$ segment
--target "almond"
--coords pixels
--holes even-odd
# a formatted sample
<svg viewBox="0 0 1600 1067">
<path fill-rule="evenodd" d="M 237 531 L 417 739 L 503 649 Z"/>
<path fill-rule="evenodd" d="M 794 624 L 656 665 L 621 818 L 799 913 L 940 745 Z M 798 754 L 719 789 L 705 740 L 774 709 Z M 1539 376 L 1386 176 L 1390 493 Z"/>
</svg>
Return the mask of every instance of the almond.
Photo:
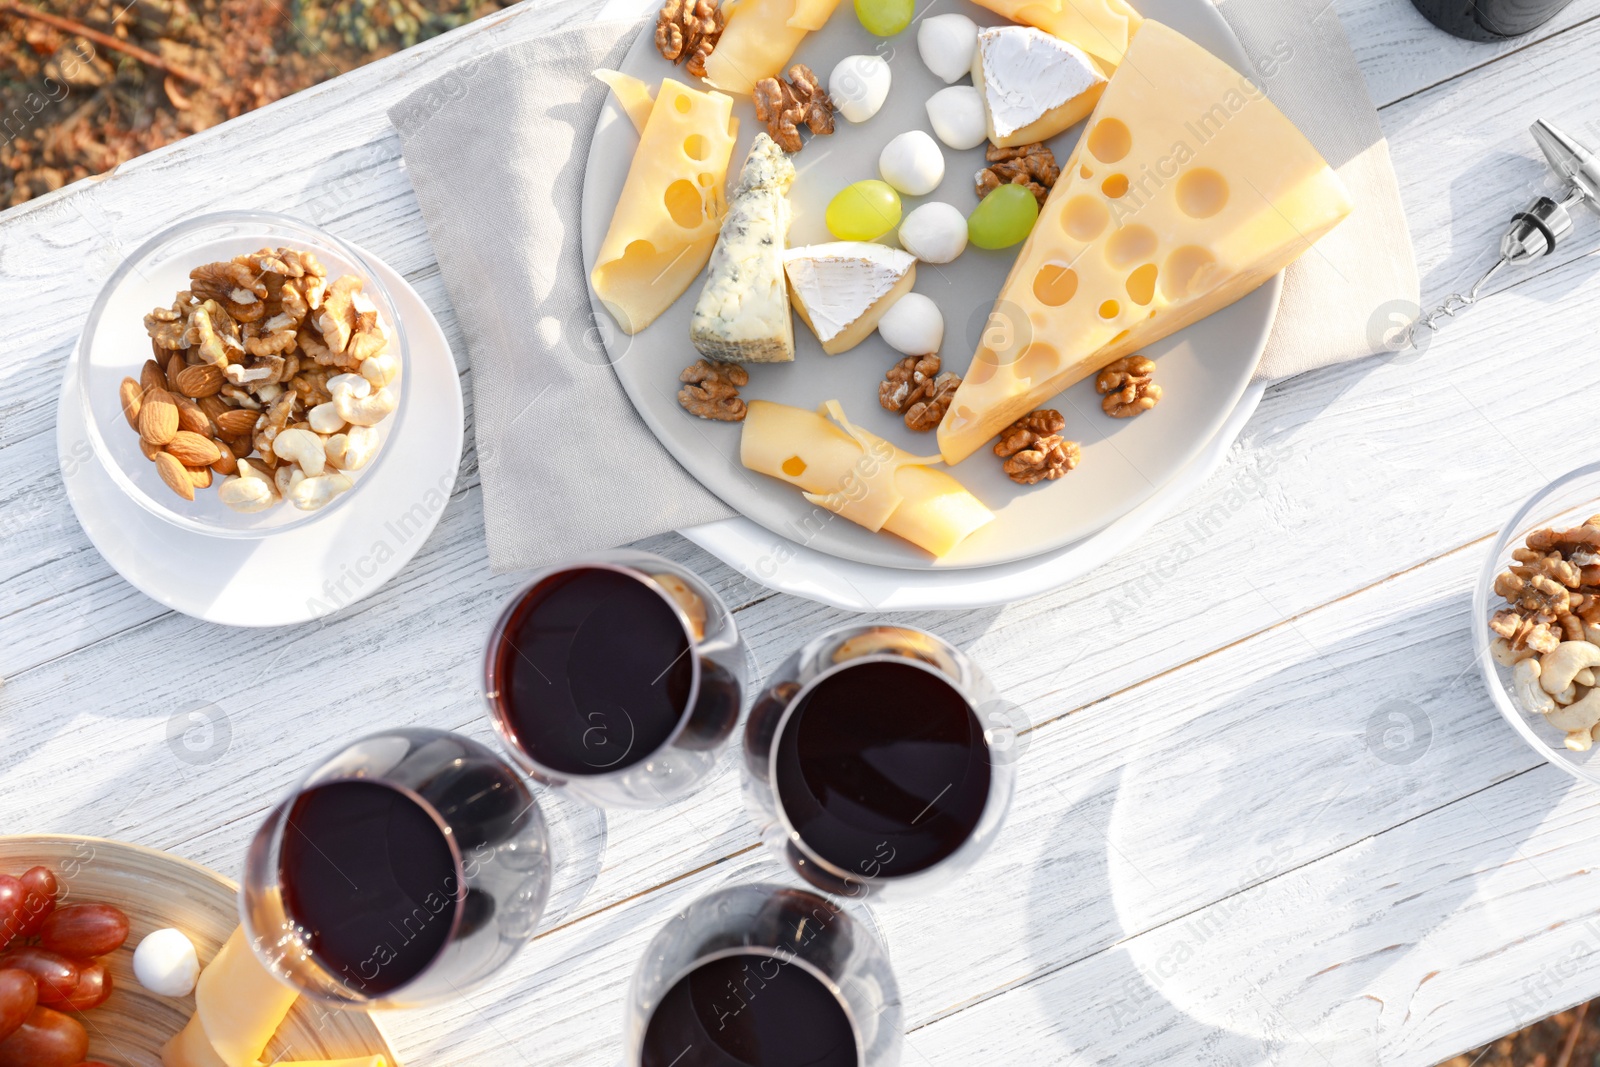
<svg viewBox="0 0 1600 1067">
<path fill-rule="evenodd" d="M 237 473 L 238 465 L 235 450 L 224 441 L 218 441 L 217 445 L 220 453 L 219 459 L 211 465 L 211 470 L 219 474 L 230 475 Z"/>
<path fill-rule="evenodd" d="M 209 363 L 192 366 L 184 366 L 173 379 L 173 383 L 179 393 L 195 399 L 216 394 L 224 383 L 224 373 L 217 367 Z"/>
<path fill-rule="evenodd" d="M 214 396 L 203 396 L 197 399 L 197 404 L 208 417 L 214 421 L 222 414 L 232 409 L 221 397 Z"/>
<path fill-rule="evenodd" d="M 214 418 L 218 428 L 222 434 L 232 437 L 244 436 L 253 432 L 260 417 L 260 413 L 244 409 L 233 409 Z"/>
<path fill-rule="evenodd" d="M 187 473 L 193 486 L 200 489 L 208 488 L 212 485 L 213 471 L 208 467 L 198 468 L 188 467 Z"/>
<path fill-rule="evenodd" d="M 179 460 L 184 466 L 192 468 L 207 467 L 221 459 L 221 454 L 217 444 L 207 437 L 187 430 L 178 430 L 165 447 L 167 452 Z"/>
<path fill-rule="evenodd" d="M 227 436 L 223 435 L 218 438 L 219 444 L 225 445 L 231 450 L 235 457 L 241 459 L 249 455 L 254 449 L 253 441 L 249 435 L 239 436 Z"/>
<path fill-rule="evenodd" d="M 151 445 L 166 445 L 179 430 L 179 416 L 178 409 L 170 393 L 161 388 L 147 388 L 143 396 L 139 419 L 141 437 Z"/>
<path fill-rule="evenodd" d="M 185 360 L 182 354 L 174 351 L 165 365 L 165 373 L 170 389 L 175 387 L 176 377 L 186 366 Z"/>
<path fill-rule="evenodd" d="M 123 412 L 130 426 L 136 433 L 139 429 L 138 418 L 142 400 L 142 388 L 139 383 L 130 377 L 123 380 L 120 387 L 120 401 Z"/>
<path fill-rule="evenodd" d="M 179 413 L 179 425 L 181 430 L 187 430 L 209 438 L 217 432 L 211 420 L 192 400 L 182 396 L 173 396 Z"/>
<path fill-rule="evenodd" d="M 160 365 L 153 359 L 147 360 L 141 372 L 140 383 L 142 390 L 147 390 L 154 388 L 167 389 L 168 385 L 165 375 Z"/>
<path fill-rule="evenodd" d="M 194 501 L 194 485 L 185 466 L 169 453 L 163 452 L 156 455 L 155 462 L 158 473 L 167 486 L 186 500 Z"/>
<path fill-rule="evenodd" d="M 163 452 L 161 446 L 150 444 L 141 437 L 139 440 L 139 448 L 146 459 L 153 461 Z"/>
</svg>

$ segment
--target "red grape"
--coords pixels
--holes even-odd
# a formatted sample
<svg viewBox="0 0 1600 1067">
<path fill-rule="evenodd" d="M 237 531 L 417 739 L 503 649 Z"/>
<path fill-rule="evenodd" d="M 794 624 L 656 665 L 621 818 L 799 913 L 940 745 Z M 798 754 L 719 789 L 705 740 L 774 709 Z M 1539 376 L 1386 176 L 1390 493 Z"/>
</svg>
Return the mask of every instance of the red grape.
<svg viewBox="0 0 1600 1067">
<path fill-rule="evenodd" d="M 0 1040 L 3 1040 L 20 1027 L 37 1004 L 37 987 L 31 975 L 16 969 L 0 970 Z"/>
<path fill-rule="evenodd" d="M 23 903 L 20 911 L 21 919 L 20 936 L 25 937 L 37 936 L 45 920 L 55 908 L 58 885 L 54 874 L 48 867 L 36 866 L 23 874 L 19 880 L 24 892 Z"/>
<path fill-rule="evenodd" d="M 81 965 L 78 982 L 71 995 L 54 1006 L 67 1011 L 85 1012 L 103 1003 L 111 994 L 113 987 L 112 979 L 103 962 L 93 961 Z"/>
<path fill-rule="evenodd" d="M 48 1006 L 58 1005 L 72 996 L 80 980 L 79 965 L 63 956 L 36 946 L 25 946 L 12 949 L 0 956 L 0 968 L 14 968 L 30 975 L 38 987 L 38 1003 Z"/>
<path fill-rule="evenodd" d="M 21 1027 L 0 1043 L 0 1067 L 73 1067 L 83 1061 L 88 1049 L 88 1036 L 83 1026 L 74 1019 L 45 1007 L 35 1007 Z"/>
<path fill-rule="evenodd" d="M 81 959 L 93 958 L 113 952 L 125 942 L 129 931 L 127 915 L 112 905 L 92 903 L 58 906 L 45 920 L 40 931 L 41 944 L 48 949 Z"/>
<path fill-rule="evenodd" d="M 11 940 L 19 934 L 23 919 L 24 888 L 20 880 L 10 875 L 0 873 L 0 949 L 4 948 Z"/>
</svg>

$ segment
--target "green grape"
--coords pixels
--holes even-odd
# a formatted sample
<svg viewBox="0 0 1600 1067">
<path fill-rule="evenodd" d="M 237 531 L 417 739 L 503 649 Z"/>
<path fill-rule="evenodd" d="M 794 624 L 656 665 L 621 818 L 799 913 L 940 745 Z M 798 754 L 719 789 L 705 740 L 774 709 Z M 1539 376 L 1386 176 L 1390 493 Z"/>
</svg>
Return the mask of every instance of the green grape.
<svg viewBox="0 0 1600 1067">
<path fill-rule="evenodd" d="M 1022 241 L 1028 236 L 1038 217 L 1039 209 L 1036 197 L 1025 187 L 1016 183 L 998 186 L 988 194 L 968 218 L 968 233 L 971 243 L 981 248 L 993 250 L 1009 247 Z"/>
<path fill-rule="evenodd" d="M 855 0 L 855 11 L 862 26 L 874 35 L 881 37 L 894 36 L 907 28 L 913 19 L 915 0 Z"/>
<path fill-rule="evenodd" d="M 902 215 L 902 206 L 899 196 L 891 186 L 881 180 L 869 179 L 849 185 L 833 198 L 826 210 L 825 220 L 829 231 L 841 240 L 870 241 L 882 236 L 899 225 Z"/>
</svg>

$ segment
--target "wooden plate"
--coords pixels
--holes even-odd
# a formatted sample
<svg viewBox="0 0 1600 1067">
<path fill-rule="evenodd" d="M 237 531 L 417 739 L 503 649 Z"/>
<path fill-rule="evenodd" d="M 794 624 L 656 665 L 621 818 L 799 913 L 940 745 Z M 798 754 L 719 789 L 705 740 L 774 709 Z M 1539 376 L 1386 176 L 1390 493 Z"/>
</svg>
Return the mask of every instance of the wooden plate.
<svg viewBox="0 0 1600 1067">
<path fill-rule="evenodd" d="M 194 997 L 172 998 L 157 996 L 141 988 L 132 975 L 132 950 L 145 935 L 166 926 L 186 932 L 197 948 L 202 965 L 208 964 L 239 922 L 236 884 L 205 867 L 150 848 L 96 838 L 62 835 L 0 836 L 0 871 L 16 875 L 41 863 L 56 871 L 63 901 L 110 903 L 127 912 L 131 928 L 128 943 L 107 959 L 115 988 L 107 1002 L 78 1017 L 90 1034 L 89 1058 L 126 1067 L 160 1067 L 160 1047 L 186 1024 L 194 1010 Z M 362 1012 L 328 1010 L 302 997 L 278 1031 L 263 1058 L 267 1062 L 364 1056 L 379 1053 L 395 1066 L 396 1058 L 372 1017 Z"/>
</svg>

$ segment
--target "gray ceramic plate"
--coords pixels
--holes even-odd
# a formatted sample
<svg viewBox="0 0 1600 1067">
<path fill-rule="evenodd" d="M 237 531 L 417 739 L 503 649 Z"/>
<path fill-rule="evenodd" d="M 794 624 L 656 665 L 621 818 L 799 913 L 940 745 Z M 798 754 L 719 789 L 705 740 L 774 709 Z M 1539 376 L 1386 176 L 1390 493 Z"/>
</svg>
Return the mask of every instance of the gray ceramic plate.
<svg viewBox="0 0 1600 1067">
<path fill-rule="evenodd" d="M 1063 547 L 1113 522 L 1141 503 L 1193 459 L 1232 413 L 1260 358 L 1281 293 L 1281 276 L 1224 310 L 1147 349 L 1166 395 L 1158 408 L 1133 420 L 1113 420 L 1102 414 L 1092 380 L 1078 383 L 1054 402 L 1069 421 L 1064 435 L 1082 442 L 1083 463 L 1065 479 L 1023 488 L 1008 481 L 992 453 L 985 448 L 950 470 L 998 517 L 939 562 L 907 542 L 833 518 L 818 530 L 814 510 L 794 487 L 744 469 L 738 462 L 739 426 L 689 418 L 676 403 L 677 373 L 698 357 L 688 339 L 688 323 L 702 283 L 699 279 L 650 327 L 631 338 L 616 330 L 596 298 L 592 303 L 611 361 L 639 413 L 671 453 L 708 488 L 753 521 L 821 552 L 869 564 L 909 569 L 978 567 L 1020 560 Z M 826 204 L 846 184 L 876 177 L 881 146 L 901 131 L 930 128 L 924 102 L 946 84 L 925 68 L 916 49 L 916 25 L 886 41 L 862 29 L 848 0 L 843 0 L 825 29 L 807 36 L 793 60 L 811 66 L 824 83 L 836 62 L 847 55 L 878 52 L 890 65 L 894 82 L 884 107 L 868 122 L 855 126 L 840 118 L 834 135 L 811 139 L 797 156 L 790 246 L 833 240 L 823 223 Z M 876 335 L 848 353 L 830 357 L 796 318 L 797 356 L 793 364 L 754 366 L 742 395 L 810 408 L 837 398 L 854 422 L 918 455 L 938 453 L 934 435 L 910 433 L 899 418 L 876 405 L 877 382 L 899 356 Z M 919 264 L 916 289 L 938 303 L 945 318 L 944 368 L 963 373 L 1017 249 L 990 252 L 971 247 L 953 264 Z M 610 98 L 603 109 L 590 150 L 581 220 L 586 269 L 592 269 L 639 139 L 621 108 Z M 1169 24 L 1240 70 L 1250 69 L 1242 46 L 1209 0 L 1134 0 L 1142 14 Z M 944 184 L 926 197 L 903 197 L 906 212 L 929 200 L 945 200 L 967 213 L 976 205 L 972 176 L 984 165 L 982 147 L 963 152 L 947 149 Z M 657 55 L 649 29 L 638 36 L 621 69 L 653 84 L 666 75 L 702 89 L 703 85 Z M 738 100 L 739 140 L 730 165 L 730 186 L 760 125 L 749 100 Z M 934 0 L 919 7 L 919 17 L 959 10 L 983 26 L 1005 21 L 967 0 Z M 1059 159 L 1065 160 L 1080 134 L 1077 126 L 1049 142 Z"/>
</svg>

